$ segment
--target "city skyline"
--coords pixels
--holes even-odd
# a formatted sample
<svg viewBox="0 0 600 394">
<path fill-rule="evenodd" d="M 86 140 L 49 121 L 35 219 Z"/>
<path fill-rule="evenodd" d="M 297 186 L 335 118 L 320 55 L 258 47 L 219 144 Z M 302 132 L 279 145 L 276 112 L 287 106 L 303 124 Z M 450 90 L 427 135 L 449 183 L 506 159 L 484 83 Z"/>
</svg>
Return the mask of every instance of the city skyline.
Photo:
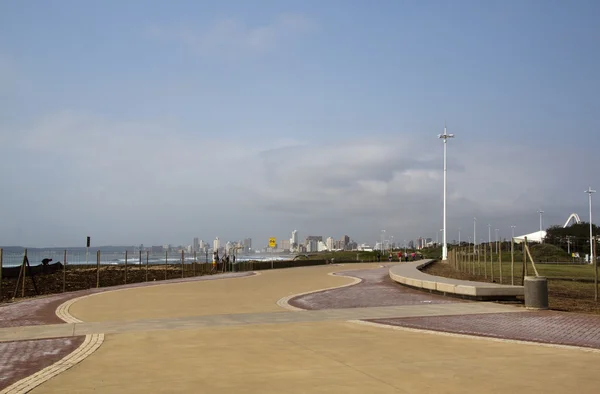
<svg viewBox="0 0 600 394">
<path fill-rule="evenodd" d="M 351 234 L 357 242 L 376 242 L 382 228 L 399 239 L 435 238 L 442 225 L 442 148 L 437 137 L 445 128 L 457 136 L 448 151 L 447 240 L 457 239 L 460 227 L 466 240 L 475 216 L 479 233 L 487 237 L 488 222 L 506 238 L 514 224 L 519 234 L 537 231 L 541 207 L 545 226 L 560 223 L 573 211 L 587 222 L 588 202 L 581 189 L 598 186 L 600 120 L 596 114 L 600 53 L 594 50 L 600 30 L 595 18 L 600 11 L 599 2 L 581 1 L 575 5 L 537 0 L 451 3 L 433 0 L 426 3 L 383 1 L 378 4 L 310 0 L 296 4 L 267 1 L 256 4 L 240 1 L 218 2 L 104 2 L 94 5 L 59 0 L 50 4 L 43 2 L 0 3 L 0 178 L 3 192 L 0 207 L 0 244 L 45 247 L 81 245 L 86 235 L 97 245 L 174 244 L 200 238 L 268 240 L 269 236 L 287 236 L 291 227 L 305 234 Z"/>
</svg>

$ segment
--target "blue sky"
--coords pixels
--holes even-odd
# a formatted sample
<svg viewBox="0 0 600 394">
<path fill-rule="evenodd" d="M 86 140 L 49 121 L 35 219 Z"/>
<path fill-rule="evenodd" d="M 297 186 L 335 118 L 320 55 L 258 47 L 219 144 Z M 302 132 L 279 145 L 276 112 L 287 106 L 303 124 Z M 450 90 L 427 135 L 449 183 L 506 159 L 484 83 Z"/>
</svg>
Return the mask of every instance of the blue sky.
<svg viewBox="0 0 600 394">
<path fill-rule="evenodd" d="M 172 1 L 77 2 L 57 1 L 2 2 L 0 10 L 0 174 L 4 190 L 0 213 L 0 244 L 39 246 L 78 245 L 90 234 L 101 244 L 135 244 L 190 243 L 192 237 L 234 239 L 252 236 L 259 245 L 270 236 L 285 237 L 296 227 L 302 237 L 311 234 L 339 237 L 344 234 L 365 242 L 377 241 L 381 227 L 400 240 L 435 235 L 441 224 L 441 142 L 436 138 L 446 120 L 450 131 L 458 136 L 449 143 L 448 239 L 457 239 L 457 227 L 470 228 L 473 215 L 482 222 L 481 235 L 489 222 L 507 236 L 513 223 L 525 233 L 538 229 L 537 209 L 544 208 L 546 224 L 563 223 L 572 211 L 587 219 L 587 200 L 583 190 L 598 183 L 599 77 L 600 4 L 593 1 L 302 1 Z"/>
</svg>

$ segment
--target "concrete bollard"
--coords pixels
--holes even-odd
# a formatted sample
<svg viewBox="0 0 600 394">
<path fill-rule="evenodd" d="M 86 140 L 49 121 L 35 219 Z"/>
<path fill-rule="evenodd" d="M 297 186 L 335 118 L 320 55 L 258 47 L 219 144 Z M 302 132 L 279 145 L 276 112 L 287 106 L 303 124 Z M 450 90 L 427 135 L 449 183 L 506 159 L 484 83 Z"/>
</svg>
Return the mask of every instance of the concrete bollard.
<svg viewBox="0 0 600 394">
<path fill-rule="evenodd" d="M 548 293 L 547 278 L 543 277 L 529 276 L 525 276 L 524 283 L 524 287 L 525 307 L 529 309 L 548 309 Z"/>
</svg>

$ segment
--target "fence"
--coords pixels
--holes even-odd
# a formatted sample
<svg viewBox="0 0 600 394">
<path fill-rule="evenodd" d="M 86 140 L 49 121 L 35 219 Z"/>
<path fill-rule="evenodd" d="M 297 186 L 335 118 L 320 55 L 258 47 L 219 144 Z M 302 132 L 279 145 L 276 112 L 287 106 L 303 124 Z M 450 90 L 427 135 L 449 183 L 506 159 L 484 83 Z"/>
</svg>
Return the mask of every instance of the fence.
<svg viewBox="0 0 600 394">
<path fill-rule="evenodd" d="M 593 238 L 592 243 L 594 260 L 593 265 L 585 264 L 584 257 L 577 257 L 573 254 L 566 255 L 554 250 L 555 254 L 546 256 L 546 260 L 553 261 L 541 261 L 538 257 L 534 258 L 535 253 L 540 254 L 544 251 L 548 252 L 550 246 L 542 244 L 530 245 L 526 238 L 521 244 L 509 243 L 509 252 L 506 253 L 500 242 L 482 243 L 477 245 L 469 244 L 453 247 L 448 253 L 448 262 L 454 269 L 473 278 L 486 281 L 497 282 L 501 284 L 522 285 L 525 276 L 529 275 L 529 266 L 535 275 L 539 276 L 537 264 L 543 263 L 544 270 L 543 274 L 551 280 L 560 280 L 584 283 L 591 283 L 593 274 L 594 292 L 594 301 L 598 302 L 598 259 L 596 251 L 598 242 L 598 238 Z M 555 256 L 561 257 L 568 261 L 559 261 Z"/>
<path fill-rule="evenodd" d="M 234 261 L 233 257 L 227 262 L 221 261 L 215 264 L 210 261 L 207 253 L 198 254 L 172 253 L 167 252 L 160 254 L 145 252 L 103 253 L 99 250 L 89 254 L 65 251 L 60 251 L 27 253 L 29 252 L 7 254 L 0 248 L 0 302 L 28 296 L 57 293 L 118 285 L 192 277 L 221 273 L 286 268 L 304 266 L 324 265 L 329 261 L 313 259 L 254 261 Z"/>
</svg>

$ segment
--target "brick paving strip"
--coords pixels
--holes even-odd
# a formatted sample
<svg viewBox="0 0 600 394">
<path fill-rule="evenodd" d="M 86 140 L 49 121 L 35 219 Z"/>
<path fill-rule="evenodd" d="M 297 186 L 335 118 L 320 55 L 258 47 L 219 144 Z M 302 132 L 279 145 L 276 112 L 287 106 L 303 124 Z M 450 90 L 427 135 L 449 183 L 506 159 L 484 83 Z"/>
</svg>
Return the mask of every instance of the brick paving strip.
<svg viewBox="0 0 600 394">
<path fill-rule="evenodd" d="M 600 316 L 553 311 L 529 311 L 515 308 L 515 312 L 455 315 L 420 316 L 361 320 L 366 322 L 422 330 L 442 332 L 482 337 L 589 348 L 600 349 Z M 291 297 L 287 302 L 295 309 L 313 310 L 335 308 L 354 308 L 368 306 L 411 305 L 467 302 L 473 304 L 477 303 L 459 299 L 435 295 L 405 287 L 391 280 L 388 274 L 389 267 L 375 269 L 338 272 L 337 274 L 361 279 L 360 283 L 350 286 Z"/>
<path fill-rule="evenodd" d="M 90 334 L 84 335 L 34 340 L 23 340 L 7 342 L 0 342 L 0 394 L 27 392 L 38 385 L 79 362 L 101 345 L 103 338 L 103 334 Z M 69 301 L 84 296 L 108 291 L 183 282 L 212 280 L 251 276 L 254 272 L 240 272 L 154 282 L 148 282 L 86 290 L 34 298 L 0 306 L 0 328 L 12 328 L 19 332 L 19 327 L 58 324 L 68 322 L 73 323 L 63 311 L 60 319 L 56 312 L 58 307 Z"/>
</svg>

